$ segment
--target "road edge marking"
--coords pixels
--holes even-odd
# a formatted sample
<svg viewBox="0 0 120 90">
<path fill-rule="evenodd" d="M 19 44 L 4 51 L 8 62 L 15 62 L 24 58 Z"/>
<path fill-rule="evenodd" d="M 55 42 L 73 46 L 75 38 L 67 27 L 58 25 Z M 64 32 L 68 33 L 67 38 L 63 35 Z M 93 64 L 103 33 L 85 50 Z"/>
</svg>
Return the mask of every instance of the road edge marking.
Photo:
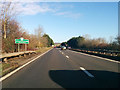
<svg viewBox="0 0 120 90">
<path fill-rule="evenodd" d="M 28 62 L 14 70 L 6 75 L 0 78 L 0 82 L 4 80 L 9 77 L 15 73 L 29 64 L 36 60 L 40 57 L 44 55 L 53 49 L 53 48 L 43 53 L 37 57 Z"/>
<path fill-rule="evenodd" d="M 80 67 L 81 70 L 86 73 L 89 77 L 94 78 L 94 76 L 82 67 Z"/>
<path fill-rule="evenodd" d="M 81 54 L 88 56 L 89 56 L 101 59 L 108 61 L 110 61 L 116 63 L 120 63 L 119 61 L 117 61 L 110 59 L 106 58 L 93 55 L 91 55 L 84 53 L 80 52 L 72 51 L 73 52 Z M 70 49 L 70 51 L 71 51 L 71 50 Z"/>
</svg>

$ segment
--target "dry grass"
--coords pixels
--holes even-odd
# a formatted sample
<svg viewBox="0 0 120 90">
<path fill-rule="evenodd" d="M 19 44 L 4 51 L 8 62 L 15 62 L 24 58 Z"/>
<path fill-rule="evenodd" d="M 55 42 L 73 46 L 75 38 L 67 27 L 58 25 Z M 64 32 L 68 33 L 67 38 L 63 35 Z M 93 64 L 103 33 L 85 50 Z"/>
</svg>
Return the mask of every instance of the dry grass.
<svg viewBox="0 0 120 90">
<path fill-rule="evenodd" d="M 51 49 L 51 47 L 47 48 L 49 47 L 42 47 L 44 48 L 39 48 L 41 49 L 35 51 L 38 53 L 42 53 L 50 49 Z"/>
</svg>

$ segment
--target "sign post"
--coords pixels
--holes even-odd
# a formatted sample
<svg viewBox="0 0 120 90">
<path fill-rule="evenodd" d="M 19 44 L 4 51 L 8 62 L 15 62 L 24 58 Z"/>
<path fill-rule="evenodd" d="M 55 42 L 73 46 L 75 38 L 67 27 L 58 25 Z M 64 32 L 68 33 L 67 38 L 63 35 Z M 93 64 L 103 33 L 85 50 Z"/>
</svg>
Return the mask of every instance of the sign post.
<svg viewBox="0 0 120 90">
<path fill-rule="evenodd" d="M 18 53 L 19 51 L 19 42 L 18 44 Z"/>
<path fill-rule="evenodd" d="M 27 44 L 25 44 L 25 52 L 27 49 Z"/>
<path fill-rule="evenodd" d="M 22 38 L 18 39 L 15 39 L 15 44 L 18 44 L 18 53 L 20 50 L 20 44 L 25 44 L 25 52 L 27 49 L 27 44 L 29 44 L 29 40 L 27 39 Z"/>
</svg>

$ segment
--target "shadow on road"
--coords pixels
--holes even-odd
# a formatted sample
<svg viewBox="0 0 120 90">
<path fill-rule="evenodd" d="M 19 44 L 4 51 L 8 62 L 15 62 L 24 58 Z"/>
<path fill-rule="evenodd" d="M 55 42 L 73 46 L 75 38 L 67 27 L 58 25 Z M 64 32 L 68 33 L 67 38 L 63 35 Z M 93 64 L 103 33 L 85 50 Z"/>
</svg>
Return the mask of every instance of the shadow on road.
<svg viewBox="0 0 120 90">
<path fill-rule="evenodd" d="M 49 73 L 50 78 L 55 82 L 64 88 L 118 88 L 119 86 L 119 82 L 120 84 L 119 79 L 120 81 L 119 74 L 119 73 L 112 72 L 106 71 L 89 70 L 87 71 L 90 72 L 93 76 L 94 74 L 94 78 L 89 77 L 89 76 L 82 71 L 80 70 L 50 70 Z"/>
</svg>

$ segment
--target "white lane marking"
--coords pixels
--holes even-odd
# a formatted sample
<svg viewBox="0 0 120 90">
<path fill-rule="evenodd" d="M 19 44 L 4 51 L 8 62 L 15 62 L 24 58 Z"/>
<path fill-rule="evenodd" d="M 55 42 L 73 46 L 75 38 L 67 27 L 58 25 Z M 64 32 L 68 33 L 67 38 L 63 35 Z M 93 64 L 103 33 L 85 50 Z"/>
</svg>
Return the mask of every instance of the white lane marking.
<svg viewBox="0 0 120 90">
<path fill-rule="evenodd" d="M 64 54 L 63 51 L 62 54 Z"/>
<path fill-rule="evenodd" d="M 88 76 L 93 78 L 94 76 L 83 68 L 84 67 L 80 67 L 80 69 L 84 71 Z"/>
<path fill-rule="evenodd" d="M 87 54 L 79 52 L 71 51 L 73 52 L 81 54 L 88 56 L 89 56 L 101 59 L 108 61 L 115 62 L 116 63 L 120 63 L 119 61 L 117 61 L 110 59 L 97 56 Z"/>
<path fill-rule="evenodd" d="M 66 56 L 66 58 L 69 58 L 69 56 Z"/>
<path fill-rule="evenodd" d="M 53 48 L 49 50 L 42 54 L 30 61 L 23 65 L 19 67 L 13 71 L 4 76 L 0 78 L 0 81 L 3 81 L 4 80 L 13 74 L 26 66 L 40 57 L 47 53 L 51 50 L 53 49 Z"/>
<path fill-rule="evenodd" d="M 59 52 L 61 52 L 60 49 Z"/>
</svg>

